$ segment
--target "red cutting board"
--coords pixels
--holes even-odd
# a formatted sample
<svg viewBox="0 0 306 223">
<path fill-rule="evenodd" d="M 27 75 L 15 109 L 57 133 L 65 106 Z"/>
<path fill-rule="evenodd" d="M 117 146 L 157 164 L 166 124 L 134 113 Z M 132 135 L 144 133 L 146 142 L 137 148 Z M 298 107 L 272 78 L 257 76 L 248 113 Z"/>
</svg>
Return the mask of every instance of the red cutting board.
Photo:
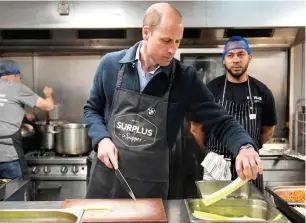
<svg viewBox="0 0 306 223">
<path fill-rule="evenodd" d="M 86 210 L 83 215 L 81 222 L 86 223 L 96 223 L 100 222 L 107 223 L 120 223 L 118 222 L 127 223 L 166 223 L 168 222 L 162 200 L 160 199 L 138 199 L 135 201 L 131 199 L 67 199 L 63 202 L 62 208 L 74 208 L 95 207 L 110 208 L 110 210 Z"/>
</svg>

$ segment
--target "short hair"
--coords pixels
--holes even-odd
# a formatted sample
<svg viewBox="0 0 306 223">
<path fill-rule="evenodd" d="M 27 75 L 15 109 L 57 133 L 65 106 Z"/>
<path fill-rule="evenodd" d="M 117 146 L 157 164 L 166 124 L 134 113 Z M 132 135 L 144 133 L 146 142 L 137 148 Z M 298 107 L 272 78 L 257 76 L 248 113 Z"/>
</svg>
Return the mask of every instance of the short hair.
<svg viewBox="0 0 306 223">
<path fill-rule="evenodd" d="M 143 27 L 146 26 L 151 27 L 149 28 L 153 29 L 157 26 L 160 25 L 162 17 L 162 14 L 155 8 L 150 9 L 152 10 L 148 10 L 145 14 L 143 21 Z"/>
<path fill-rule="evenodd" d="M 161 4 L 166 5 L 176 12 L 182 19 L 182 16 L 180 12 L 174 7 L 171 5 L 167 3 L 158 3 L 153 5 L 146 11 L 146 12 L 144 16 L 143 23 L 143 27 L 146 26 L 151 27 L 149 28 L 153 29 L 159 25 L 160 25 L 163 16 L 164 16 L 162 11 L 161 11 L 159 7 L 156 7 L 156 6 Z"/>
</svg>

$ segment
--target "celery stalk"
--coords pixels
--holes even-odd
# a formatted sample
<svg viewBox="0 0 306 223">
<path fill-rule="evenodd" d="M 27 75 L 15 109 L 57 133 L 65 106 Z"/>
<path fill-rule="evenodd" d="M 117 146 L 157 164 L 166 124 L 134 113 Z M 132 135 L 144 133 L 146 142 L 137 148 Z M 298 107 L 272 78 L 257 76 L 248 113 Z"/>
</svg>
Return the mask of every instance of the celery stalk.
<svg viewBox="0 0 306 223">
<path fill-rule="evenodd" d="M 229 218 L 224 216 L 213 214 L 205 212 L 199 211 L 194 211 L 193 214 L 193 216 L 199 219 L 204 220 L 228 220 Z"/>
<path fill-rule="evenodd" d="M 228 219 L 230 220 L 241 221 L 245 221 L 243 222 L 248 221 L 265 221 L 263 222 L 267 221 L 265 219 L 257 218 L 253 218 L 245 216 L 243 217 L 232 217 Z"/>
<path fill-rule="evenodd" d="M 247 182 L 249 181 L 247 180 L 242 180 L 239 176 L 237 179 L 230 184 L 218 191 L 214 192 L 214 193 L 209 195 L 202 199 L 202 203 L 203 202 L 205 206 L 208 206 L 215 203 L 216 202 L 224 198 L 239 188 Z"/>
<path fill-rule="evenodd" d="M 83 208 L 85 211 L 96 210 L 107 210 L 112 211 L 112 208 L 107 206 L 98 206 L 100 205 L 96 206 L 92 206 L 88 205 L 90 206 L 86 206 Z"/>
<path fill-rule="evenodd" d="M 282 214 L 278 214 L 273 220 L 280 220 L 282 218 Z"/>
<path fill-rule="evenodd" d="M 245 216 L 243 217 L 228 217 L 215 214 L 213 214 L 206 212 L 198 211 L 194 211 L 192 214 L 194 217 L 203 220 L 217 220 L 232 221 L 230 220 L 239 221 L 265 221 L 264 219 L 258 218 L 253 218 Z"/>
</svg>

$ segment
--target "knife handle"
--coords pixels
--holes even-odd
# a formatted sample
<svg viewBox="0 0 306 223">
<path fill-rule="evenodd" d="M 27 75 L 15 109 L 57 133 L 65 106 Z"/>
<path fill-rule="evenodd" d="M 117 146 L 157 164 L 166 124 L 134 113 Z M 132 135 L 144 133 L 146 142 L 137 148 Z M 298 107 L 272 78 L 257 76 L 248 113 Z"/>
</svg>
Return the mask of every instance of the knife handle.
<svg viewBox="0 0 306 223">
<path fill-rule="evenodd" d="M 110 163 L 111 164 L 113 169 L 115 170 L 114 166 L 111 160 L 112 159 L 109 159 Z M 119 162 L 118 160 L 118 164 L 119 166 Z"/>
</svg>

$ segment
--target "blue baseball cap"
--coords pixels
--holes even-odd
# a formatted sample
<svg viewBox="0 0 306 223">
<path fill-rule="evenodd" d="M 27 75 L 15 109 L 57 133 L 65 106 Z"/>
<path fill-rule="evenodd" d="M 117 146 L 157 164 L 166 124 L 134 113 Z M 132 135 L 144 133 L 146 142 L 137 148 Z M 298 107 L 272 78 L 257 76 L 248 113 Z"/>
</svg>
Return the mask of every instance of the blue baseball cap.
<svg viewBox="0 0 306 223">
<path fill-rule="evenodd" d="M 2 60 L 4 61 L 0 61 L 0 77 L 2 76 L 15 74 L 16 75 L 20 75 L 20 69 L 18 65 L 15 61 L 11 60 Z"/>
<path fill-rule="evenodd" d="M 226 41 L 224 48 L 224 50 L 222 56 L 223 61 L 225 56 L 228 52 L 228 51 L 236 49 L 243 49 L 247 51 L 249 55 L 250 53 L 251 55 L 251 50 L 247 41 L 242 37 L 238 36 L 234 36 L 232 37 Z"/>
</svg>

